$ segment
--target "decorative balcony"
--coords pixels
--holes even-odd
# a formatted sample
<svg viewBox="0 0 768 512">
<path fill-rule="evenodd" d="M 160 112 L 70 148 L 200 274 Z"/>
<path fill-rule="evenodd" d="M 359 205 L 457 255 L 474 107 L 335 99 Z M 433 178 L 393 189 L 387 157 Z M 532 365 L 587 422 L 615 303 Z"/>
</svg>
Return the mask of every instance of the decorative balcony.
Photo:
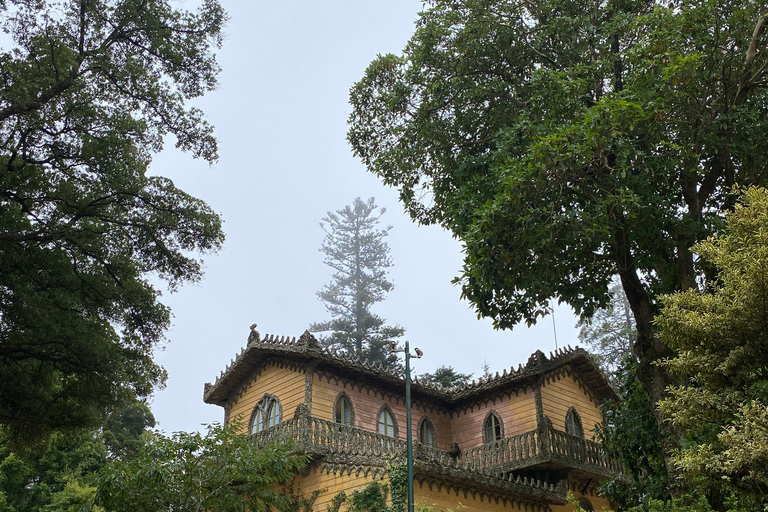
<svg viewBox="0 0 768 512">
<path fill-rule="evenodd" d="M 447 451 L 430 448 L 414 440 L 414 468 L 418 475 L 437 475 L 452 480 L 469 478 L 485 485 L 505 488 L 522 486 L 538 489 L 537 494 L 546 493 L 561 499 L 565 497 L 565 489 L 520 477 L 514 473 L 526 470 L 546 470 L 570 468 L 595 477 L 607 477 L 621 472 L 620 463 L 609 458 L 601 444 L 554 429 L 546 416 L 537 429 L 465 450 L 454 447 Z M 298 407 L 293 418 L 253 435 L 252 439 L 265 443 L 292 440 L 305 452 L 334 464 L 369 465 L 384 467 L 389 460 L 405 460 L 406 441 L 310 416 L 303 405 Z"/>
</svg>

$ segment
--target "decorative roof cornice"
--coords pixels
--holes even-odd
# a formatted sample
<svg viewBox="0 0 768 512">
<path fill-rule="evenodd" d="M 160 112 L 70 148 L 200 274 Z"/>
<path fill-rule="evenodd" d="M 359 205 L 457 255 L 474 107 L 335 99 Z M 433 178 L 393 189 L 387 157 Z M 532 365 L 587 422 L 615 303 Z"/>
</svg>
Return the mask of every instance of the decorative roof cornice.
<svg viewBox="0 0 768 512">
<path fill-rule="evenodd" d="M 204 402 L 224 406 L 229 398 L 248 378 L 258 362 L 271 357 L 286 358 L 305 362 L 314 361 L 325 369 L 336 371 L 356 377 L 375 381 L 383 387 L 402 389 L 405 379 L 404 369 L 399 366 L 393 369 L 385 367 L 379 363 L 372 363 L 347 352 L 324 348 L 309 331 L 305 331 L 299 338 L 282 336 L 267 335 L 262 339 L 253 323 L 247 344 L 222 372 L 213 384 L 206 382 L 204 390 Z M 566 365 L 570 365 L 599 398 L 617 398 L 616 393 L 590 355 L 584 349 L 568 347 L 550 353 L 549 358 L 540 350 L 531 355 L 525 366 L 519 365 L 517 369 L 513 367 L 495 375 L 452 388 L 444 388 L 417 378 L 413 380 L 412 393 L 417 396 L 430 397 L 448 406 L 474 399 L 479 395 L 490 394 L 510 388 L 528 385 L 536 381 L 539 376 L 545 375 Z"/>
</svg>

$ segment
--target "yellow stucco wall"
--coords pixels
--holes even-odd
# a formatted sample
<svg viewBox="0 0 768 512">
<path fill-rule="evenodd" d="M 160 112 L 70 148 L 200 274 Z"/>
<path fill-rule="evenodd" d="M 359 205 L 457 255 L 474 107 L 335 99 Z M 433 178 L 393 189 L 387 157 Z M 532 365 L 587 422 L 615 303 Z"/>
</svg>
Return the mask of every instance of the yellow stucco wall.
<svg viewBox="0 0 768 512">
<path fill-rule="evenodd" d="M 321 491 L 310 510 L 320 512 L 326 512 L 333 499 L 340 491 L 344 491 L 349 498 L 354 491 L 361 490 L 373 481 L 377 481 L 389 485 L 387 477 L 381 478 L 380 473 L 369 470 L 367 475 L 362 470 L 358 475 L 354 469 L 351 473 L 345 472 L 334 472 L 321 465 L 313 464 L 306 475 L 297 475 L 290 484 L 291 490 L 295 496 L 306 499 L 310 497 L 315 490 Z M 348 508 L 343 504 L 340 510 L 344 511 Z M 388 494 L 388 504 L 392 503 Z"/>
<path fill-rule="evenodd" d="M 582 497 L 586 497 L 592 505 L 596 512 L 608 512 L 613 510 L 608 500 L 598 495 L 594 486 L 590 486 L 588 490 L 583 494 L 580 492 L 581 484 L 570 484 L 570 490 L 575 499 L 577 500 Z M 550 505 L 552 512 L 573 512 L 576 506 L 570 503 L 561 506 L 555 505 Z"/>
<path fill-rule="evenodd" d="M 343 490 L 349 498 L 355 491 L 360 490 L 372 482 L 376 481 L 389 486 L 389 476 L 370 469 L 367 475 L 363 472 L 355 473 L 329 471 L 325 466 L 315 463 L 307 475 L 298 475 L 283 490 L 299 498 L 309 498 L 315 490 L 321 491 L 310 509 L 314 512 L 326 512 L 334 497 Z M 417 477 L 414 486 L 415 506 L 427 506 L 438 512 L 451 510 L 455 512 L 463 511 L 472 512 L 510 512 L 538 510 L 530 505 L 510 500 L 497 500 L 482 493 L 476 493 L 437 484 L 430 485 Z M 572 511 L 573 507 L 569 505 L 552 512 Z M 348 511 L 348 501 L 339 508 L 341 512 Z M 391 506 L 391 493 L 387 494 L 387 504 Z M 590 498 L 594 504 L 599 502 Z M 602 510 L 596 507 L 597 511 Z"/>
<path fill-rule="evenodd" d="M 565 420 L 568 409 L 573 405 L 581 418 L 586 438 L 591 440 L 595 425 L 602 422 L 598 404 L 591 399 L 584 385 L 579 380 L 576 374 L 568 366 L 561 370 L 547 376 L 541 390 L 542 396 L 543 413 L 551 420 L 555 429 L 565 431 Z"/>
<path fill-rule="evenodd" d="M 281 422 L 292 417 L 297 406 L 305 400 L 305 373 L 299 367 L 281 367 L 275 363 L 268 363 L 256 371 L 240 391 L 239 395 L 232 403 L 229 414 L 230 421 L 240 416 L 245 430 L 254 408 L 259 400 L 267 393 L 274 395 L 278 398 L 282 407 L 281 416 Z"/>
<path fill-rule="evenodd" d="M 415 482 L 414 487 L 414 504 L 432 507 L 436 511 L 449 511 L 458 512 L 462 510 L 469 512 L 509 512 L 521 510 L 533 510 L 530 506 L 526 507 L 522 504 L 510 501 L 496 500 L 480 493 L 473 494 L 460 490 L 433 485 L 431 489 L 427 483 Z"/>
</svg>

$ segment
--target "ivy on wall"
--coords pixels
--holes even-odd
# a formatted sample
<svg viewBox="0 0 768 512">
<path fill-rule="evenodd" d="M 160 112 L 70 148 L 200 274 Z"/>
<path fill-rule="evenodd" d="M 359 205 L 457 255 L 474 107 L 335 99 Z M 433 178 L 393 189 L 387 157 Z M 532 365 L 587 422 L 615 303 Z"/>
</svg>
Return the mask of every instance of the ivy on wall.
<svg viewBox="0 0 768 512">
<path fill-rule="evenodd" d="M 390 508 L 386 506 L 386 500 L 388 489 L 387 485 L 375 481 L 370 483 L 362 491 L 354 491 L 348 500 L 347 509 L 348 512 L 392 512 Z"/>
</svg>

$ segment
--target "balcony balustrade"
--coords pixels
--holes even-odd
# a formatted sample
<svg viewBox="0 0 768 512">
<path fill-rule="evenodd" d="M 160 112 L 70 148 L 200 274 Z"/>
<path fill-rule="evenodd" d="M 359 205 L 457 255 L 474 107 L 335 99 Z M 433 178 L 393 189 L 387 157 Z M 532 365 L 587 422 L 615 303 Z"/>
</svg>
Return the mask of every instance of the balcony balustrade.
<svg viewBox="0 0 768 512">
<path fill-rule="evenodd" d="M 601 444 L 554 429 L 546 416 L 537 429 L 458 452 L 434 449 L 416 442 L 414 446 L 414 462 L 418 466 L 474 472 L 488 476 L 505 474 L 517 470 L 541 468 L 565 468 L 572 467 L 600 476 L 608 476 L 621 472 L 621 464 L 607 456 Z M 371 457 L 383 460 L 405 457 L 406 442 L 373 432 L 313 417 L 300 407 L 293 418 L 252 435 L 253 439 L 263 443 L 293 440 L 305 452 L 315 455 L 358 456 Z"/>
</svg>

